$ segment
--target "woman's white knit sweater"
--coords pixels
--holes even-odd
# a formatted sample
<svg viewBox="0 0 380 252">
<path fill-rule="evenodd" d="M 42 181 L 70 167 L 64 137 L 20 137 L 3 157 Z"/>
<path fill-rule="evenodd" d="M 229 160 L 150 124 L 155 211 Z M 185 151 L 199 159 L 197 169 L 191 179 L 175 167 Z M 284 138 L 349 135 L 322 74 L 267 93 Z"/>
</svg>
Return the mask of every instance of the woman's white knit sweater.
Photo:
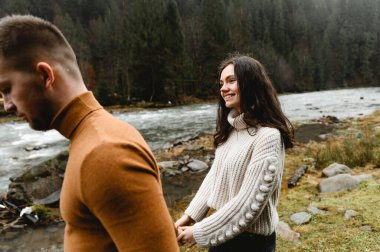
<svg viewBox="0 0 380 252">
<path fill-rule="evenodd" d="M 243 119 L 243 114 L 238 115 L 233 109 L 228 116 L 228 121 L 235 129 L 230 135 L 227 141 L 217 148 L 215 154 L 215 159 L 211 168 L 194 198 L 185 212 L 189 216 L 197 222 L 194 226 L 194 238 L 198 245 L 202 247 L 217 246 L 245 231 L 268 236 L 274 232 L 279 219 L 276 207 L 278 201 L 283 171 L 285 153 L 279 130 L 267 127 L 248 128 Z M 205 218 L 209 208 L 216 210 L 213 214 Z"/>
</svg>

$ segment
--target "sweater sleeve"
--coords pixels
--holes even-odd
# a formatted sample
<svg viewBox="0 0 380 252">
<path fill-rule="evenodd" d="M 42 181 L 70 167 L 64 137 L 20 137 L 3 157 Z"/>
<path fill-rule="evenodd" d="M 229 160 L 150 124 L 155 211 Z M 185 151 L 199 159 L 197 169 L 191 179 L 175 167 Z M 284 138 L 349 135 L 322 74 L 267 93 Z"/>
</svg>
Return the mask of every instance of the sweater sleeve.
<svg viewBox="0 0 380 252">
<path fill-rule="evenodd" d="M 225 242 L 243 232 L 259 217 L 274 190 L 281 185 L 280 178 L 281 180 L 282 166 L 279 161 L 279 157 L 282 152 L 281 136 L 278 130 L 270 129 L 262 134 L 253 150 L 252 155 L 243 179 L 242 185 L 237 195 L 234 197 L 215 213 L 199 222 L 194 225 L 194 238 L 200 247 L 206 247 L 215 246 Z"/>
<path fill-rule="evenodd" d="M 207 200 L 209 196 L 212 189 L 212 182 L 214 179 L 214 167 L 213 165 L 203 181 L 199 189 L 191 202 L 186 210 L 185 209 L 185 214 L 189 216 L 194 220 L 197 222 L 201 221 L 205 216 L 210 208 L 207 205 Z"/>
<path fill-rule="evenodd" d="M 99 146 L 89 154 L 82 165 L 81 176 L 81 190 L 84 204 L 102 225 L 116 246 L 119 251 L 179 251 L 176 239 L 174 225 L 166 206 L 160 184 L 158 168 L 151 153 L 137 144 L 113 144 L 107 143 Z"/>
</svg>

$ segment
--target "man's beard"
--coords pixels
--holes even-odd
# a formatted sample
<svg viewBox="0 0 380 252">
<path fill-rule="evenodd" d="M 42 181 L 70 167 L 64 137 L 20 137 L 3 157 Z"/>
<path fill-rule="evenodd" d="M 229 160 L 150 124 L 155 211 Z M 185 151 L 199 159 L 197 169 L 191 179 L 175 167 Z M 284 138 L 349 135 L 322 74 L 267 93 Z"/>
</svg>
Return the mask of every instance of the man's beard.
<svg viewBox="0 0 380 252">
<path fill-rule="evenodd" d="M 29 124 L 32 129 L 40 131 L 47 131 L 49 128 L 52 120 L 55 114 L 54 110 L 53 112 L 53 107 L 51 103 L 48 99 L 45 98 L 41 100 L 36 104 L 38 114 L 30 118 Z"/>
</svg>

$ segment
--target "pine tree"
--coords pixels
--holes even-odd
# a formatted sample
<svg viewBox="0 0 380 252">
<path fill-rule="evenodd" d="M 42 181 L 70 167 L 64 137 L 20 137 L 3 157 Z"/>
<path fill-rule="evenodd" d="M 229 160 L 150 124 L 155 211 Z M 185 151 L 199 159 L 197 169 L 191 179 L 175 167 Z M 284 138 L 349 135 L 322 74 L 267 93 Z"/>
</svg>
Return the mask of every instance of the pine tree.
<svg viewBox="0 0 380 252">
<path fill-rule="evenodd" d="M 202 0 L 201 5 L 201 42 L 199 64 L 200 69 L 198 78 L 201 82 L 200 88 L 197 90 L 200 97 L 206 97 L 211 94 L 216 93 L 216 84 L 218 76 L 217 73 L 217 67 L 220 61 L 227 56 L 227 52 L 231 52 L 230 38 L 228 30 L 229 30 L 229 22 L 224 3 L 222 0 Z"/>
<path fill-rule="evenodd" d="M 132 87 L 134 94 L 137 98 L 152 101 L 161 101 L 166 100 L 168 95 L 166 89 L 168 84 L 173 77 L 172 67 L 165 66 L 168 64 L 175 63 L 178 56 L 180 59 L 183 51 L 183 37 L 177 7 L 173 1 L 142 0 L 144 1 L 133 1 L 126 10 L 127 21 L 127 25 L 126 29 L 130 47 L 132 51 L 130 68 L 131 78 L 133 82 Z"/>
</svg>

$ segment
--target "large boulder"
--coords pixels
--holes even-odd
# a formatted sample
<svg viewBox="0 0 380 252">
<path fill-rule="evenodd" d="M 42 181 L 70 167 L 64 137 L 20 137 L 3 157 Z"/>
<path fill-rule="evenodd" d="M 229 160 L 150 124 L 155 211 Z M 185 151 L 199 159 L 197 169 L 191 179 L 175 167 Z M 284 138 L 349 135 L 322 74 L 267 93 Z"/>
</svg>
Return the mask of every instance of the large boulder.
<svg viewBox="0 0 380 252">
<path fill-rule="evenodd" d="M 10 178 L 11 181 L 7 195 L 7 200 L 19 204 L 31 203 L 40 204 L 53 204 L 59 200 L 61 186 L 62 186 L 63 179 L 68 157 L 68 152 L 65 151 L 46 161 L 34 166 L 30 167 L 18 174 Z"/>
<path fill-rule="evenodd" d="M 373 178 L 371 174 L 365 174 L 353 176 L 349 174 L 340 174 L 335 176 L 327 178 L 321 181 L 319 185 L 319 188 L 322 193 L 326 193 L 344 191 L 351 189 L 354 189 L 361 181 L 365 180 L 369 180 Z"/>
<path fill-rule="evenodd" d="M 335 163 L 334 163 L 323 169 L 323 171 L 322 172 L 324 176 L 329 177 L 331 177 L 340 174 L 348 174 L 352 172 L 350 168 L 343 164 Z"/>
</svg>

